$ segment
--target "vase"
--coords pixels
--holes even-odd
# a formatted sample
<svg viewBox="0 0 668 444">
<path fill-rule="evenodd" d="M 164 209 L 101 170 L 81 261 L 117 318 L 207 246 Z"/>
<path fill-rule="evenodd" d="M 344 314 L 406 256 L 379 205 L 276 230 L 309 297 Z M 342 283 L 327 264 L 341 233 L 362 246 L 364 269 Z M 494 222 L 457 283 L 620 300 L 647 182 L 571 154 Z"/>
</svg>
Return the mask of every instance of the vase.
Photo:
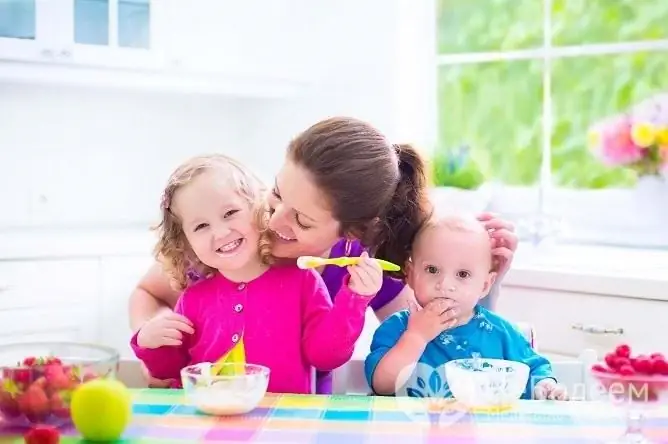
<svg viewBox="0 0 668 444">
<path fill-rule="evenodd" d="M 636 211 L 636 217 L 659 224 L 663 226 L 668 218 L 668 173 L 661 175 L 647 175 L 639 177 L 635 188 L 633 197 Z"/>
</svg>

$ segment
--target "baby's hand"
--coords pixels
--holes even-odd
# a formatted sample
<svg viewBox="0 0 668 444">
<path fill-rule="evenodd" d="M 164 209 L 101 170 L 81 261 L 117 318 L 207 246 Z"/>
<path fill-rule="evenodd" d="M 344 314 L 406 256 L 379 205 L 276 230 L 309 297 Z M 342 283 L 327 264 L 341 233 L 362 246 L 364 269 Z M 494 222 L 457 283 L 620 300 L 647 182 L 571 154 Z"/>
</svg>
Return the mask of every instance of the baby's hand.
<svg viewBox="0 0 668 444">
<path fill-rule="evenodd" d="M 367 252 L 363 252 L 361 255 L 362 260 L 356 265 L 348 266 L 347 268 L 350 275 L 350 279 L 348 285 L 353 292 L 360 295 L 369 296 L 374 296 L 381 288 L 383 277 L 382 269 L 378 262 L 370 258 Z"/>
<path fill-rule="evenodd" d="M 415 303 L 411 302 L 409 306 L 410 315 L 408 321 L 407 332 L 418 335 L 423 340 L 427 342 L 431 341 L 443 331 L 455 325 L 457 321 L 455 317 L 456 313 L 453 307 L 453 301 L 445 298 L 436 298 L 430 302 L 423 308 L 418 307 Z"/>
<path fill-rule="evenodd" d="M 170 311 L 158 315 L 146 322 L 139 331 L 137 337 L 137 344 L 143 348 L 158 348 L 162 346 L 181 346 L 183 333 L 192 334 L 195 332 L 191 322 L 185 317 Z"/>
<path fill-rule="evenodd" d="M 542 380 L 535 385 L 534 390 L 534 398 L 537 400 L 559 400 L 564 401 L 568 399 L 566 388 L 563 385 L 559 384 L 554 380 L 550 378 Z"/>
</svg>

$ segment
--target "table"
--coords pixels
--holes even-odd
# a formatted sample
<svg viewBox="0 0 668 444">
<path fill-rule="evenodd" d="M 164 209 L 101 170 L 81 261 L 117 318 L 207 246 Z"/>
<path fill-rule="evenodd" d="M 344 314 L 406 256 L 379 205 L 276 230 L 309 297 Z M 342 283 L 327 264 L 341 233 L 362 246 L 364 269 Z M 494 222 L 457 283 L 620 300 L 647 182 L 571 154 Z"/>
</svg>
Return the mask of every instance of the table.
<svg viewBox="0 0 668 444">
<path fill-rule="evenodd" d="M 591 402 L 522 401 L 512 410 L 504 413 L 470 414 L 448 401 L 430 402 L 421 399 L 360 396 L 267 395 L 256 410 L 242 417 L 219 418 L 201 415 L 189 404 L 180 390 L 143 389 L 134 391 L 133 421 L 126 431 L 122 442 L 128 444 L 142 443 L 171 444 L 222 442 L 239 444 L 243 443 L 338 444 L 387 444 L 391 442 L 415 444 L 464 443 L 592 443 L 618 436 L 623 430 L 623 417 L 613 406 Z M 668 442 L 668 409 L 662 408 L 654 412 L 646 421 L 648 436 L 661 442 Z M 16 430 L 0 432 L 0 443 L 15 444 L 23 442 Z M 84 443 L 72 428 L 63 431 L 62 444 Z"/>
</svg>

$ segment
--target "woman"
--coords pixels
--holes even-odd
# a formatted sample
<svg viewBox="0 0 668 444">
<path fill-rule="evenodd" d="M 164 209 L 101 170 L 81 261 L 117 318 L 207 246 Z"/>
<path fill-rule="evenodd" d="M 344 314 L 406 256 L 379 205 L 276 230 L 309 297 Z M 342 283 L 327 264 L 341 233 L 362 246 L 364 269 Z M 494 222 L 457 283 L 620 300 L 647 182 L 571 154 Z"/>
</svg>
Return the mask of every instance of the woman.
<svg viewBox="0 0 668 444">
<path fill-rule="evenodd" d="M 290 143 L 284 163 L 276 177 L 276 182 L 268 201 L 270 209 L 269 229 L 273 236 L 272 254 L 278 258 L 295 259 L 303 254 L 329 257 L 358 256 L 365 247 L 372 255 L 400 264 L 406 263 L 414 234 L 431 211 L 428 199 L 425 166 L 417 152 L 408 145 L 393 145 L 377 129 L 366 123 L 352 118 L 338 117 L 319 122 L 307 129 Z M 193 334 L 192 328 L 187 320 L 171 312 L 180 294 L 179 290 L 174 289 L 159 264 L 155 264 L 142 279 L 130 299 L 129 315 L 133 331 L 141 327 L 156 335 L 170 338 L 176 346 L 180 342 L 182 333 Z M 406 307 L 413 293 L 401 280 L 388 275 L 371 305 L 380 320 Z M 493 238 L 500 277 L 509 267 L 517 242 L 511 224 L 483 214 L 480 218 Z M 347 273 L 345 268 L 327 266 L 320 271 L 331 295 L 336 294 Z M 331 392 L 331 374 L 319 375 L 317 391 L 323 393 Z M 495 295 L 486 298 L 493 308 Z"/>
</svg>

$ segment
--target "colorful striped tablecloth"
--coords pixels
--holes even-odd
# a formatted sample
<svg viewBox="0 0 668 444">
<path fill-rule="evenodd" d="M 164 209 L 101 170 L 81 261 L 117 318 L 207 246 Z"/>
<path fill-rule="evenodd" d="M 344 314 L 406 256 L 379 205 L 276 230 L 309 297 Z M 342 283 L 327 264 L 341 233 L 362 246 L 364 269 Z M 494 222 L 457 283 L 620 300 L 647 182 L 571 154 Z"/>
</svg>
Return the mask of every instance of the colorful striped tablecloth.
<svg viewBox="0 0 668 444">
<path fill-rule="evenodd" d="M 134 413 L 132 422 L 125 433 L 123 443 L 141 443 L 172 444 L 221 442 L 228 443 L 355 444 L 386 444 L 393 442 L 416 444 L 495 443 L 595 443 L 618 436 L 625 429 L 621 410 L 605 404 L 582 402 L 522 401 L 513 410 L 502 413 L 470 414 L 445 401 L 431 403 L 418 399 L 354 396 L 268 395 L 257 409 L 245 416 L 221 418 L 201 415 L 187 402 L 182 391 L 172 390 L 145 389 L 134 391 Z M 662 408 L 652 412 L 645 421 L 648 435 L 659 442 L 668 442 L 668 409 Z M 17 431 L 3 430 L 0 434 L 0 443 L 23 443 Z M 84 443 L 73 429 L 65 429 L 60 443 Z"/>
</svg>

